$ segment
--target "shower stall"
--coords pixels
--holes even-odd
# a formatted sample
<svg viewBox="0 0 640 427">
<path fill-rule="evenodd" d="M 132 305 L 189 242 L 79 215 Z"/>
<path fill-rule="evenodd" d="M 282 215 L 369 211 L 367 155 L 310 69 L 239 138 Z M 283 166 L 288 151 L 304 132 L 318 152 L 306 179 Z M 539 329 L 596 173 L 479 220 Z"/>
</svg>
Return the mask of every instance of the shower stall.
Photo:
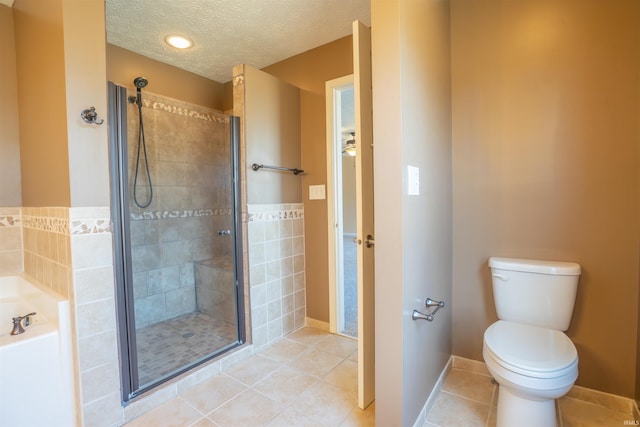
<svg viewBox="0 0 640 427">
<path fill-rule="evenodd" d="M 147 79 L 140 77 L 135 80 L 135 89 L 128 89 L 109 82 L 109 109 L 113 234 L 114 238 L 120 357 L 122 369 L 123 400 L 127 401 L 141 393 L 221 354 L 243 343 L 245 339 L 242 275 L 242 252 L 238 139 L 238 119 L 204 107 L 146 92 Z"/>
</svg>

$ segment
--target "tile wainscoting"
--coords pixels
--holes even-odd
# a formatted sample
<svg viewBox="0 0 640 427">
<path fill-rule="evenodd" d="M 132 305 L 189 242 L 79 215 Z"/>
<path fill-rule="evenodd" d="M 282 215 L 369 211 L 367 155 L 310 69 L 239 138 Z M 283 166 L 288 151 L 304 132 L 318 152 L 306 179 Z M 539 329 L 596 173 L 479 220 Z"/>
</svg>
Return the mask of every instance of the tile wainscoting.
<svg viewBox="0 0 640 427">
<path fill-rule="evenodd" d="M 23 271 L 23 248 L 21 208 L 17 207 L 0 207 L 0 275 L 16 274 Z"/>
<path fill-rule="evenodd" d="M 272 205 L 249 205 L 245 217 L 249 240 L 248 256 L 252 343 L 189 372 L 133 401 L 126 407 L 122 406 L 119 368 L 112 238 L 109 207 L 83 208 L 46 207 L 40 208 L 0 208 L 0 231 L 3 243 L 0 252 L 4 274 L 25 272 L 70 299 L 72 305 L 76 399 L 79 426 L 119 426 L 247 358 L 305 324 L 304 219 L 303 204 L 277 204 Z"/>
<path fill-rule="evenodd" d="M 304 212 L 302 203 L 294 204 L 264 204 L 247 206 L 248 251 L 251 319 L 254 346 L 257 350 L 280 339 L 295 329 L 304 326 L 306 310 L 305 294 L 304 243 Z"/>
<path fill-rule="evenodd" d="M 78 425 L 88 426 L 101 425 L 117 425 L 122 423 L 116 327 L 110 212 L 109 207 L 87 208 L 47 207 L 24 207 L 20 208 L 0 208 L 0 232 L 3 238 L 8 234 L 7 240 L 0 248 L 0 254 L 8 253 L 10 262 L 0 261 L 3 274 L 23 272 L 71 301 L 72 326 L 75 379 L 75 401 Z"/>
</svg>

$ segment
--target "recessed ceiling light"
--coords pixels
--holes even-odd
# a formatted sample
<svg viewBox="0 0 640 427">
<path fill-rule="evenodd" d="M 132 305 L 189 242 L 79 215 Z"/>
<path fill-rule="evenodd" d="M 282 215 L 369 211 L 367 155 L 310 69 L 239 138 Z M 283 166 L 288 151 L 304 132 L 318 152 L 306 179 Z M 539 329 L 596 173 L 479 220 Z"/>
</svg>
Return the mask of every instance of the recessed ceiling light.
<svg viewBox="0 0 640 427">
<path fill-rule="evenodd" d="M 193 46 L 193 41 L 183 36 L 177 35 L 167 35 L 165 38 L 165 42 L 171 46 L 180 49 L 185 49 L 189 48 Z"/>
</svg>

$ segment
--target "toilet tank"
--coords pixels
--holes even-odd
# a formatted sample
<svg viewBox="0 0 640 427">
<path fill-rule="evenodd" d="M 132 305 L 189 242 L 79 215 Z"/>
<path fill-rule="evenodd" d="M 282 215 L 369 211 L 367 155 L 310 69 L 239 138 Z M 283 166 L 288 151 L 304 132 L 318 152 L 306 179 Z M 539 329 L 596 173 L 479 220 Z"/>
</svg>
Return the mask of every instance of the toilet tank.
<svg viewBox="0 0 640 427">
<path fill-rule="evenodd" d="M 568 329 L 573 312 L 578 282 L 581 271 L 580 265 L 572 262 L 561 262 L 521 259 L 491 257 L 489 261 L 492 277 L 494 300 L 497 313 L 499 319 L 564 331 Z"/>
</svg>

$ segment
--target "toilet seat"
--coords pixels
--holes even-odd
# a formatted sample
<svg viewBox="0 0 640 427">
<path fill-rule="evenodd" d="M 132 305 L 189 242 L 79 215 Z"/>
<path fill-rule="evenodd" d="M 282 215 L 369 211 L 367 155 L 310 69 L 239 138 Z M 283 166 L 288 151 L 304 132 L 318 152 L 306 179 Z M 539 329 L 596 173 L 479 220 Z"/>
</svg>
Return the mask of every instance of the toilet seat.
<svg viewBox="0 0 640 427">
<path fill-rule="evenodd" d="M 577 364 L 578 360 L 577 351 L 571 340 L 563 333 L 559 331 L 506 321 L 499 320 L 487 328 L 484 335 L 485 350 L 493 360 L 507 370 L 529 377 L 541 379 L 562 377 L 577 371 Z"/>
</svg>

